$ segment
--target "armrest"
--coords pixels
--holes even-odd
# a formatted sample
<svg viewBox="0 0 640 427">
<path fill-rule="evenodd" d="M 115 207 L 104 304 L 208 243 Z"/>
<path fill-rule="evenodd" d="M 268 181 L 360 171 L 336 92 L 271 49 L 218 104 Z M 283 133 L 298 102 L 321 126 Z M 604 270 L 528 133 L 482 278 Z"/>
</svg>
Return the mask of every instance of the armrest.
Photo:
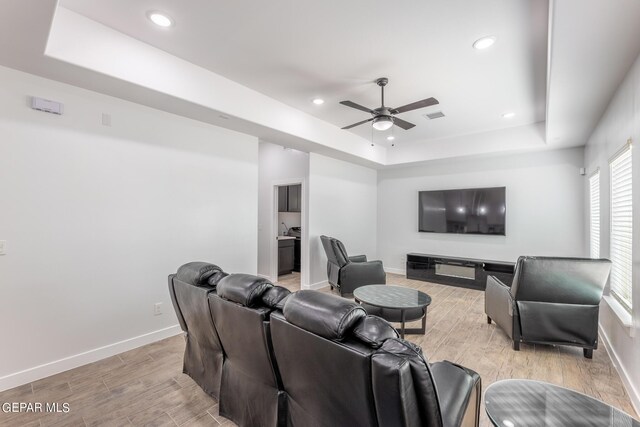
<svg viewBox="0 0 640 427">
<path fill-rule="evenodd" d="M 360 263 L 361 262 L 367 262 L 367 258 L 366 255 L 357 255 L 355 256 L 350 256 L 349 259 L 352 262 Z"/>
<path fill-rule="evenodd" d="M 479 423 L 481 388 L 481 380 L 479 375 L 474 371 L 457 364 L 446 361 L 431 363 L 430 368 L 436 388 L 444 427 L 477 427 Z"/>
<path fill-rule="evenodd" d="M 372 284 L 386 284 L 386 275 L 383 266 L 382 261 L 369 261 L 367 262 L 353 262 L 348 264 L 341 268 L 340 273 L 341 292 L 350 293 L 358 286 Z"/>
<path fill-rule="evenodd" d="M 511 339 L 513 337 L 513 321 L 514 301 L 509 287 L 493 276 L 488 276 L 485 292 L 485 313 L 503 329 Z"/>
</svg>

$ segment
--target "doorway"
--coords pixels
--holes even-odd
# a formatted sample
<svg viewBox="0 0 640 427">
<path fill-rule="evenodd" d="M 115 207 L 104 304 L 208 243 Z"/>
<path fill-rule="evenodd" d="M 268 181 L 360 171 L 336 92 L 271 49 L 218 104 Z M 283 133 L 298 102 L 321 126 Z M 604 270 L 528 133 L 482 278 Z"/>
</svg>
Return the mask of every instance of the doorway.
<svg viewBox="0 0 640 427">
<path fill-rule="evenodd" d="M 305 214 L 306 208 L 305 184 L 304 179 L 295 179 L 290 181 L 274 183 L 273 188 L 274 201 L 272 234 L 274 241 L 271 252 L 271 277 L 280 285 L 293 291 L 300 290 L 304 281 L 303 277 L 306 270 L 306 259 L 307 235 Z"/>
</svg>

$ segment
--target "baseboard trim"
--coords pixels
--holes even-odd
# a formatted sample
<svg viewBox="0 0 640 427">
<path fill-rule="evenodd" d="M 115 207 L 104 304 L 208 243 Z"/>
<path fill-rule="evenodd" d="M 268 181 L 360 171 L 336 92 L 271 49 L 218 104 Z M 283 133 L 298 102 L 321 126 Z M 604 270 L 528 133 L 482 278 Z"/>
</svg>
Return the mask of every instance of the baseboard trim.
<svg viewBox="0 0 640 427">
<path fill-rule="evenodd" d="M 640 414 L 640 394 L 633 385 L 630 380 L 630 377 L 621 363 L 617 354 L 611 345 L 608 337 L 601 325 L 598 325 L 599 334 L 602 339 L 602 343 L 606 350 L 613 364 L 616 369 L 629 396 L 632 404 L 637 414 Z"/>
<path fill-rule="evenodd" d="M 398 274 L 402 275 L 406 275 L 406 269 L 396 268 L 384 267 L 384 271 L 387 273 Z"/>
<path fill-rule="evenodd" d="M 309 285 L 303 286 L 302 285 L 301 289 L 310 290 L 318 290 L 329 286 L 329 285 L 328 281 L 320 281 L 322 282 L 317 282 Z"/>
<path fill-rule="evenodd" d="M 78 367 L 124 352 L 167 338 L 180 334 L 182 331 L 179 325 L 175 325 L 166 328 L 121 341 L 61 359 L 30 368 L 25 370 L 0 377 L 0 392 Z"/>
</svg>

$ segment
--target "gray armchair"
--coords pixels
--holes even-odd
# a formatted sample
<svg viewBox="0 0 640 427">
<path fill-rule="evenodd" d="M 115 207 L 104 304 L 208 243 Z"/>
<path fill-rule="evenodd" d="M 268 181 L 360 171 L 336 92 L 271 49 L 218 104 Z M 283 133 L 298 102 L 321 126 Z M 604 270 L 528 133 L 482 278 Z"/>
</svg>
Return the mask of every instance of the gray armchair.
<svg viewBox="0 0 640 427">
<path fill-rule="evenodd" d="M 327 266 L 328 280 L 332 290 L 335 286 L 341 294 L 352 294 L 355 289 L 361 286 L 371 284 L 386 284 L 386 275 L 381 261 L 367 261 L 366 255 L 353 256 L 349 257 L 343 244 L 338 240 L 324 235 L 320 237 L 328 259 Z"/>
<path fill-rule="evenodd" d="M 485 311 L 488 323 L 494 321 L 513 340 L 513 350 L 519 350 L 519 342 L 568 345 L 582 347 L 585 357 L 591 358 L 598 344 L 598 325 L 599 305 L 611 268 L 611 261 L 603 259 L 558 258 L 546 257 L 520 257 L 517 262 L 512 286 L 508 287 L 493 276 L 488 276 L 485 294 Z"/>
</svg>

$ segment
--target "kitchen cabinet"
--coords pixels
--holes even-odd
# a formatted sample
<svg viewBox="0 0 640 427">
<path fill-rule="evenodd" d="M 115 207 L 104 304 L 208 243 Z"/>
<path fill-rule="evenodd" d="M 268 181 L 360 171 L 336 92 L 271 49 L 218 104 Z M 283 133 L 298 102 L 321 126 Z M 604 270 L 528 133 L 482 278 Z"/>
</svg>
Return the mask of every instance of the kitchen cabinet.
<svg viewBox="0 0 640 427">
<path fill-rule="evenodd" d="M 301 239 L 297 237 L 294 241 L 294 264 L 293 271 L 296 272 L 300 272 L 301 270 Z"/>
<path fill-rule="evenodd" d="M 292 185 L 288 187 L 288 212 L 301 212 L 301 185 Z"/>
<path fill-rule="evenodd" d="M 295 239 L 279 239 L 278 242 L 278 275 L 284 275 L 289 274 L 293 271 L 294 267 L 295 251 Z"/>
<path fill-rule="evenodd" d="M 288 186 L 281 186 L 279 187 L 278 188 L 278 211 L 281 212 L 287 212 L 288 210 Z"/>
<path fill-rule="evenodd" d="M 301 190 L 301 186 L 299 183 L 298 185 L 282 186 L 278 188 L 278 212 L 301 212 L 302 198 Z"/>
</svg>

